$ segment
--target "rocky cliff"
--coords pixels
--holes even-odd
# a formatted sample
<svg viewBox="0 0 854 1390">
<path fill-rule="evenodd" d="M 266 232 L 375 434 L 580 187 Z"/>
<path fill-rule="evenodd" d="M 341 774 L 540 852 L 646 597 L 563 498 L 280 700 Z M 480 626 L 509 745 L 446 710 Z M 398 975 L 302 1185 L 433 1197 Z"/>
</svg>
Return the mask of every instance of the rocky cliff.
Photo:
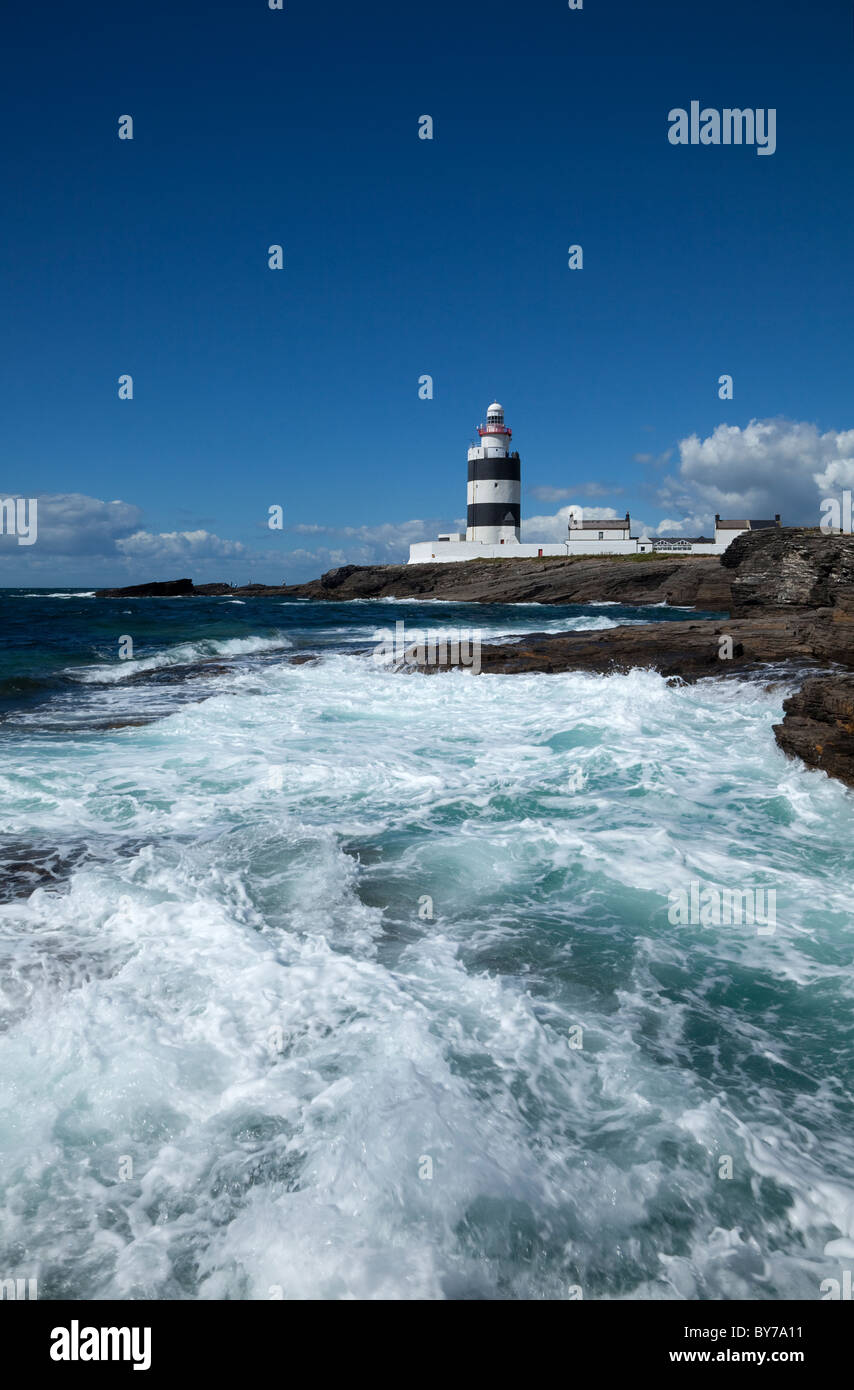
<svg viewBox="0 0 854 1390">
<path fill-rule="evenodd" d="M 854 537 L 849 535 L 825 536 L 815 529 L 799 528 L 772 529 L 740 534 L 720 558 L 721 569 L 731 579 L 732 613 L 734 617 L 750 616 L 754 612 L 778 608 L 791 612 L 813 613 L 822 610 L 851 610 L 854 606 Z"/>
<path fill-rule="evenodd" d="M 846 674 L 835 674 L 809 677 L 798 692 L 784 703 L 784 721 L 774 729 L 778 743 L 789 755 L 800 757 L 804 762 L 854 786 L 854 677 Z"/>
<path fill-rule="evenodd" d="M 468 562 L 413 565 L 342 566 L 306 584 L 286 586 L 248 585 L 233 589 L 223 584 L 192 585 L 188 580 L 97 591 L 99 597 L 157 596 L 173 585 L 189 586 L 175 591 L 191 595 L 281 596 L 340 602 L 356 598 L 386 598 L 439 599 L 476 603 L 540 602 L 547 604 L 618 602 L 631 605 L 663 603 L 715 611 L 729 610 L 731 575 L 722 569 L 717 557 L 611 557 L 479 560 Z"/>
<path fill-rule="evenodd" d="M 501 673 L 582 670 L 603 673 L 631 670 L 638 667 L 655 669 L 664 675 L 692 681 L 704 676 L 724 676 L 770 666 L 816 665 L 814 635 L 809 624 L 782 614 L 771 614 L 760 620 L 702 619 L 680 622 L 672 621 L 562 634 L 531 634 L 516 642 L 483 646 L 481 653 L 481 671 Z"/>
<path fill-rule="evenodd" d="M 676 606 L 695 607 L 713 611 L 729 609 L 731 575 L 722 569 L 716 557 L 643 557 L 602 557 L 480 560 L 469 562 L 367 567 L 345 566 L 293 591 L 297 596 L 318 599 L 363 597 L 432 598 L 475 603 L 537 602 L 547 604 L 614 602 L 636 605 L 666 602 Z"/>
</svg>

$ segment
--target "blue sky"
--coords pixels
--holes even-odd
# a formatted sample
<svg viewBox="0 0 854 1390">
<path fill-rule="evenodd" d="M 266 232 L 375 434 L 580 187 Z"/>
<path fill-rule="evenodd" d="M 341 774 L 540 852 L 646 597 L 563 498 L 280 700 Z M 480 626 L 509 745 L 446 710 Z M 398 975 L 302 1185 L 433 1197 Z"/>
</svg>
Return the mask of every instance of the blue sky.
<svg viewBox="0 0 854 1390">
<path fill-rule="evenodd" d="M 695 534 L 717 510 L 818 524 L 820 497 L 854 483 L 854 111 L 854 36 L 850 3 L 723 0 L 715 6 L 600 0 L 505 3 L 297 3 L 131 0 L 126 4 L 17 6 L 6 19 L 2 74 L 5 206 L 0 241 L 4 289 L 0 496 L 39 497 L 39 542 L 28 547 L 0 538 L 0 583 L 80 584 L 174 577 L 299 580 L 338 563 L 392 560 L 464 515 L 467 447 L 492 398 L 502 400 L 521 455 L 527 535 L 563 534 L 562 507 L 626 510 L 647 526 Z M 776 108 L 778 148 L 670 145 L 667 112 L 696 100 L 706 107 Z M 284 246 L 284 270 L 268 269 L 267 246 Z M 568 269 L 567 246 L 583 245 L 584 270 Z M 133 374 L 134 400 L 117 399 L 120 374 Z M 133 115 L 134 140 L 118 140 L 118 117 Z M 267 528 L 268 508 L 284 507 L 284 530 Z M 733 400 L 718 399 L 720 374 L 733 375 Z M 434 140 L 418 139 L 420 115 L 433 116 Z M 418 399 L 419 376 L 433 376 L 434 399 Z"/>
</svg>

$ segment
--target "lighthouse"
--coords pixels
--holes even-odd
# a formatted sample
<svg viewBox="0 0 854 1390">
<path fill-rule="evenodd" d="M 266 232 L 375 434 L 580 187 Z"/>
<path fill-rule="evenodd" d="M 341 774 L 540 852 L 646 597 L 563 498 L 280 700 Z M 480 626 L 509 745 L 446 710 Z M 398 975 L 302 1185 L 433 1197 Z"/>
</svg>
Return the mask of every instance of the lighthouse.
<svg viewBox="0 0 854 1390">
<path fill-rule="evenodd" d="M 520 539 L 520 459 L 517 451 L 509 452 L 513 432 L 505 424 L 503 407 L 496 401 L 488 407 L 486 422 L 478 427 L 481 444 L 468 449 L 467 526 L 466 541 L 490 544 L 518 544 Z"/>
<path fill-rule="evenodd" d="M 619 519 L 613 509 L 603 507 L 598 517 L 577 505 L 562 510 L 572 516 L 564 539 L 520 540 L 520 459 L 518 451 L 511 451 L 512 430 L 506 425 L 503 406 L 495 400 L 488 408 L 485 424 L 478 426 L 479 443 L 468 449 L 467 519 L 465 536 L 460 530 L 410 544 L 409 564 L 459 563 L 480 560 L 536 560 L 552 557 L 651 555 L 676 551 L 705 556 L 721 556 L 734 536 L 753 530 L 781 525 L 779 514 L 773 520 L 716 520 L 714 536 L 667 536 L 633 535 L 630 513 Z"/>
</svg>

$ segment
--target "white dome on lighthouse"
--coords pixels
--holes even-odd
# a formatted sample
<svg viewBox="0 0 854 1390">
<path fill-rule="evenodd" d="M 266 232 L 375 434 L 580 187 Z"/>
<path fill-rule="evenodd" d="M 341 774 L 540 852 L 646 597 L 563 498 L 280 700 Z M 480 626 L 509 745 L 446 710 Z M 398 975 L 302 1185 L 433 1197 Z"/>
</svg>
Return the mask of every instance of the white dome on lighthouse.
<svg viewBox="0 0 854 1390">
<path fill-rule="evenodd" d="M 494 402 L 488 407 L 487 416 L 488 419 L 495 417 L 497 417 L 503 420 L 504 414 L 503 407 L 499 402 Z"/>
</svg>

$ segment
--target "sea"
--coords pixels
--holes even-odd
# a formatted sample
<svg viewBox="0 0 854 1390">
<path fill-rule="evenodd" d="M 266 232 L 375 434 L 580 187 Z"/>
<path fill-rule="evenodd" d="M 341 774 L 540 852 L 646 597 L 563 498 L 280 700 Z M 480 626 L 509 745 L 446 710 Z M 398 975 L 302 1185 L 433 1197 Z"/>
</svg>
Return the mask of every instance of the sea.
<svg viewBox="0 0 854 1390">
<path fill-rule="evenodd" d="M 0 595 L 0 1278 L 37 1278 L 40 1299 L 815 1300 L 854 1263 L 854 1104 L 852 1100 L 854 797 L 844 786 L 783 756 L 772 734 L 795 674 L 671 683 L 653 672 L 479 675 L 463 669 L 427 674 L 372 658 L 381 630 L 464 629 L 491 640 L 687 617 L 681 609 L 222 598 L 97 599 L 91 591 L 15 589 Z M 674 920 L 673 902 L 699 891 L 775 892 L 773 921 Z"/>
</svg>

